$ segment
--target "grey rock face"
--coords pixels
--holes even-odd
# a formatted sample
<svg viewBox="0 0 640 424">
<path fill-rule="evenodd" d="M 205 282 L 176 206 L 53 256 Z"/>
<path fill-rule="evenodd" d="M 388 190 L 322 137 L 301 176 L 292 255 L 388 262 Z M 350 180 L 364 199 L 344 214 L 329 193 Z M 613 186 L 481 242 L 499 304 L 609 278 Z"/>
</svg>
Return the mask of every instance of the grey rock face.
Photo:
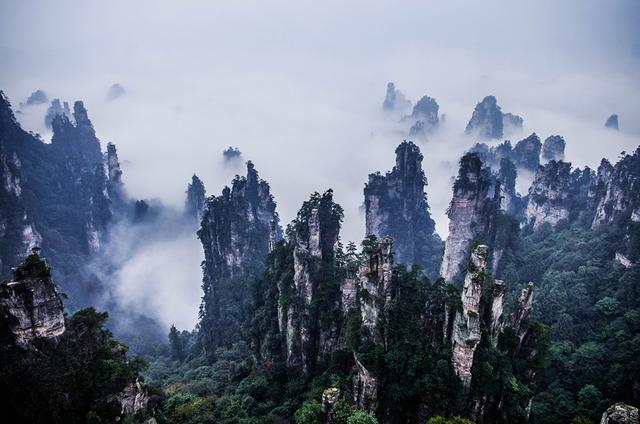
<svg viewBox="0 0 640 424">
<path fill-rule="evenodd" d="M 409 267 L 416 263 L 424 267 L 430 277 L 436 278 L 442 247 L 442 242 L 435 232 L 435 223 L 431 217 L 425 192 L 426 178 L 422 166 L 422 154 L 415 144 L 405 141 L 396 148 L 396 164 L 392 170 L 384 175 L 378 173 L 369 175 L 369 179 L 364 189 L 365 205 L 365 218 L 366 236 L 374 235 L 379 239 L 390 235 L 394 241 L 395 262 L 405 264 Z"/>
<path fill-rule="evenodd" d="M 568 199 L 570 198 L 572 182 L 571 173 L 571 163 L 551 161 L 545 165 L 540 167 L 537 172 L 528 194 L 528 200 L 524 215 L 525 224 L 533 225 L 533 228 L 536 229 L 545 222 L 555 226 L 560 220 L 569 218 L 570 211 Z"/>
<path fill-rule="evenodd" d="M 638 408 L 632 406 L 621 402 L 613 405 L 604 412 L 601 419 L 600 424 L 638 424 L 640 421 L 640 416 Z"/>
<path fill-rule="evenodd" d="M 509 130 L 518 129 L 522 127 L 523 121 L 519 116 L 511 114 L 504 114 L 499 106 L 494 96 L 486 96 L 481 102 L 477 104 L 470 120 L 466 127 L 465 132 L 484 139 L 498 139 L 503 137 L 506 124 Z"/>
<path fill-rule="evenodd" d="M 339 303 L 343 293 L 333 293 L 336 304 L 323 306 L 332 308 L 337 314 L 328 326 L 320 327 L 319 311 L 311 308 L 312 303 L 323 289 L 323 269 L 334 267 L 339 246 L 339 232 L 343 213 L 341 207 L 333 202 L 333 193 L 329 190 L 321 196 L 315 193 L 310 200 L 304 203 L 296 219 L 290 226 L 288 230 L 289 239 L 293 246 L 293 287 L 279 286 L 279 299 L 293 299 L 279 304 L 279 329 L 285 340 L 286 352 L 285 359 L 289 369 L 301 372 L 303 376 L 308 376 L 325 355 L 335 351 L 341 342 L 341 321 L 340 313 L 344 308 Z"/>
<path fill-rule="evenodd" d="M 510 215 L 514 215 L 519 208 L 520 199 L 521 200 L 516 192 L 516 186 L 517 170 L 512 161 L 506 158 L 501 158 L 499 171 L 496 177 L 496 181 L 499 185 L 500 207 L 501 210 Z"/>
<path fill-rule="evenodd" d="M 386 90 L 386 95 L 383 104 L 383 110 L 390 112 L 393 111 L 403 113 L 411 107 L 411 102 L 405 98 L 402 92 L 396 89 L 394 82 L 388 82 Z"/>
<path fill-rule="evenodd" d="M 493 286 L 491 295 L 489 327 L 492 338 L 495 346 L 497 343 L 497 339 L 503 328 L 502 317 L 504 306 L 504 297 L 506 286 L 504 282 L 500 280 L 495 280 Z"/>
<path fill-rule="evenodd" d="M 121 416 L 135 416 L 145 410 L 151 397 L 138 379 L 134 383 L 129 383 L 117 397 L 121 407 Z"/>
<path fill-rule="evenodd" d="M 202 216 L 206 198 L 206 191 L 203 183 L 196 174 L 194 174 L 191 181 L 188 185 L 186 193 L 185 209 L 185 213 L 188 218 L 195 222 L 199 222 Z"/>
<path fill-rule="evenodd" d="M 28 106 L 41 104 L 46 103 L 50 102 L 49 101 L 47 94 L 42 90 L 38 89 L 39 90 L 34 91 L 28 98 L 24 104 L 24 105 Z"/>
<path fill-rule="evenodd" d="M 527 322 L 532 309 L 533 295 L 533 283 L 530 282 L 522 291 L 519 298 L 514 312 L 511 317 L 511 326 L 516 333 L 521 343 L 526 335 L 528 330 Z"/>
<path fill-rule="evenodd" d="M 360 309 L 362 317 L 362 324 L 363 328 L 367 329 L 369 336 L 378 344 L 385 344 L 383 331 L 378 326 L 378 318 L 384 313 L 385 307 L 388 303 L 391 296 L 390 287 L 394 263 L 392 251 L 393 240 L 389 237 L 385 237 L 380 242 L 368 247 L 359 270 L 360 288 L 361 292 Z"/>
<path fill-rule="evenodd" d="M 107 190 L 111 201 L 115 210 L 124 210 L 126 199 L 126 195 L 122 178 L 123 172 L 120 165 L 116 146 L 111 143 L 107 143 L 107 150 Z"/>
<path fill-rule="evenodd" d="M 618 131 L 619 129 L 618 114 L 612 114 L 607 120 L 605 123 L 605 127 L 611 129 Z"/>
<path fill-rule="evenodd" d="M 203 267 L 203 301 L 201 307 L 201 335 L 207 351 L 213 352 L 217 347 L 235 342 L 240 338 L 240 325 L 246 309 L 248 282 L 263 271 L 265 259 L 279 237 L 278 215 L 275 210 L 276 206 L 267 183 L 259 178 L 253 165 L 250 161 L 247 165 L 247 176 L 234 179 L 231 188 L 225 187 L 221 195 L 210 197 L 207 201 L 198 235 L 202 243 L 205 255 Z"/>
<path fill-rule="evenodd" d="M 3 321 L 8 325 L 17 345 L 29 349 L 34 338 L 55 338 L 63 334 L 65 330 L 64 308 L 61 298 L 56 286 L 51 279 L 51 273 L 45 261 L 34 252 L 14 272 L 14 280 L 0 283 L 0 313 Z"/>
<path fill-rule="evenodd" d="M 356 370 L 353 389 L 354 401 L 359 408 L 364 410 L 373 411 L 377 410 L 378 400 L 378 381 L 361 363 L 354 354 Z"/>
<path fill-rule="evenodd" d="M 410 133 L 415 136 L 420 135 L 425 135 L 436 129 L 439 123 L 439 115 L 438 117 L 439 106 L 435 99 L 428 96 L 424 96 L 415 104 L 410 118 L 415 121 L 415 125 L 411 128 Z"/>
<path fill-rule="evenodd" d="M 461 267 L 466 262 L 471 250 L 471 244 L 478 234 L 483 234 L 487 230 L 483 214 L 484 207 L 487 203 L 492 184 L 490 176 L 487 170 L 483 168 L 482 162 L 476 153 L 468 153 L 461 159 L 459 173 L 453 188 L 453 197 L 448 210 L 449 224 L 449 234 L 445 244 L 445 249 L 440 274 L 446 281 L 451 281 L 460 273 Z"/>
<path fill-rule="evenodd" d="M 595 214 L 592 225 L 593 228 L 601 224 L 612 222 L 614 218 L 620 216 L 627 217 L 632 215 L 633 210 L 637 209 L 640 204 L 640 147 L 631 155 L 627 154 L 618 162 L 613 167 L 607 162 L 603 161 L 598 171 L 598 185 L 600 191 Z"/>
<path fill-rule="evenodd" d="M 540 156 L 542 145 L 538 136 L 534 133 L 528 137 L 519 141 L 513 149 L 512 156 L 513 161 L 517 167 L 531 171 L 536 171 L 540 163 Z"/>
<path fill-rule="evenodd" d="M 565 147 L 566 143 L 562 137 L 558 135 L 553 135 L 544 140 L 542 148 L 542 159 L 545 161 L 555 160 L 556 161 L 560 161 L 564 159 Z"/>
<path fill-rule="evenodd" d="M 451 339 L 452 343 L 452 360 L 453 368 L 461 379 L 465 390 L 470 389 L 471 379 L 471 370 L 473 363 L 474 354 L 481 337 L 480 324 L 480 300 L 484 278 L 483 274 L 486 270 L 488 251 L 488 246 L 478 245 L 472 253 L 468 271 L 465 277 L 461 298 L 462 302 L 462 311 L 457 312 L 454 319 Z"/>
<path fill-rule="evenodd" d="M 59 116 L 61 117 L 65 117 L 70 120 L 73 119 L 69 106 L 68 102 L 61 103 L 59 99 L 54 99 L 48 109 L 44 119 L 47 128 L 52 129 L 52 124 L 54 119 Z"/>
<path fill-rule="evenodd" d="M 126 91 L 123 85 L 122 85 L 118 83 L 113 83 L 110 87 L 108 91 L 107 98 L 110 100 L 115 100 L 122 97 L 126 95 Z"/>
</svg>

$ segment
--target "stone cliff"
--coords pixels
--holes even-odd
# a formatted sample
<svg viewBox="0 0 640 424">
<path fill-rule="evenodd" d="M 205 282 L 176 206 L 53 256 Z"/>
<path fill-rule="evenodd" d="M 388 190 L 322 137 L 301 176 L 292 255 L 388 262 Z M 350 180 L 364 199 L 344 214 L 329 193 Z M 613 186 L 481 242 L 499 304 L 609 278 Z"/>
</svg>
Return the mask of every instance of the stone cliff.
<svg viewBox="0 0 640 424">
<path fill-rule="evenodd" d="M 423 157 L 417 145 L 405 141 L 396 148 L 396 164 L 392 170 L 384 175 L 378 173 L 369 175 L 369 180 L 364 189 L 365 218 L 366 236 L 374 235 L 380 239 L 386 236 L 392 236 L 394 243 L 394 256 L 397 263 L 402 263 L 410 267 L 414 264 L 422 265 L 431 279 L 437 277 L 443 243 L 435 232 L 435 223 L 431 217 L 425 191 L 427 181 L 422 166 Z"/>
<path fill-rule="evenodd" d="M 475 239 L 486 232 L 488 226 L 485 211 L 489 204 L 490 199 L 492 183 L 489 171 L 484 168 L 479 156 L 474 153 L 468 153 L 461 159 L 459 173 L 453 188 L 453 197 L 447 213 L 450 220 L 449 225 L 449 234 L 445 244 L 445 248 L 440 273 L 447 281 L 452 281 L 460 273 L 462 265 L 466 263 L 470 253 L 472 244 Z"/>
<path fill-rule="evenodd" d="M 225 187 L 220 196 L 213 196 L 207 199 L 198 236 L 203 246 L 205 257 L 203 264 L 203 287 L 204 293 L 201 308 L 201 335 L 205 349 L 211 354 L 219 346 L 228 345 L 240 339 L 239 329 L 245 314 L 248 299 L 247 288 L 250 280 L 263 271 L 266 256 L 273 248 L 280 232 L 276 207 L 267 182 L 260 180 L 253 164 L 247 162 L 247 177 L 237 177 L 233 180 L 231 188 Z"/>
<path fill-rule="evenodd" d="M 76 101 L 72 115 L 65 112 L 52 118 L 53 137 L 51 143 L 46 143 L 38 136 L 24 131 L 17 122 L 7 98 L 2 94 L 0 98 L 0 196 L 0 276 L 8 277 L 11 266 L 16 266 L 31 247 L 38 245 L 49 259 L 64 290 L 69 296 L 69 305 L 73 308 L 85 303 L 99 290 L 94 279 L 84 275 L 83 266 L 100 248 L 106 239 L 107 227 L 112 220 L 114 206 L 121 201 L 122 187 L 121 172 L 114 145 L 107 146 L 106 156 L 102 153 L 98 139 L 83 103 Z"/>
<path fill-rule="evenodd" d="M 572 181 L 571 174 L 571 163 L 551 161 L 540 167 L 536 173 L 534 180 L 529 190 L 527 205 L 524 212 L 524 222 L 528 225 L 532 225 L 535 230 L 544 223 L 548 223 L 554 226 L 561 220 L 569 218 L 570 212 L 570 206 L 569 202 L 571 194 Z"/>
<path fill-rule="evenodd" d="M 185 208 L 185 214 L 187 218 L 194 222 L 199 223 L 202 217 L 203 211 L 205 206 L 206 194 L 205 188 L 203 183 L 198 176 L 194 174 L 192 177 L 191 181 L 188 185 L 186 193 Z"/>
<path fill-rule="evenodd" d="M 523 121 L 521 118 L 515 115 L 503 113 L 494 96 L 486 96 L 481 102 L 476 105 L 471 118 L 467 125 L 465 132 L 483 139 L 499 139 L 503 137 L 505 126 L 510 129 L 521 129 Z"/>
<path fill-rule="evenodd" d="M 472 252 L 468 270 L 465 277 L 461 295 L 462 305 L 462 310 L 457 312 L 454 318 L 451 337 L 452 349 L 452 362 L 454 369 L 462 381 L 465 391 L 469 391 L 472 376 L 471 370 L 476 349 L 481 337 L 480 327 L 481 323 L 480 310 L 480 302 L 486 269 L 489 247 L 484 245 L 479 245 Z"/>
<path fill-rule="evenodd" d="M 337 260 L 339 248 L 339 232 L 343 214 L 341 207 L 333 202 L 333 195 L 330 189 L 322 195 L 315 193 L 302 207 L 295 221 L 289 226 L 287 233 L 289 241 L 293 247 L 293 278 L 292 285 L 279 285 L 280 307 L 278 311 L 281 335 L 285 338 L 286 362 L 289 369 L 300 373 L 305 377 L 310 375 L 325 356 L 336 350 L 340 341 L 342 323 L 341 314 L 341 297 L 340 283 L 342 275 L 339 271 Z"/>
<path fill-rule="evenodd" d="M 62 300 L 55 284 L 53 283 L 50 270 L 46 263 L 37 253 L 38 249 L 34 248 L 33 253 L 18 267 L 14 269 L 14 280 L 0 283 L 0 312 L 3 322 L 7 327 L 3 332 L 8 329 L 15 343 L 22 348 L 30 348 L 33 340 L 37 338 L 45 338 L 54 339 L 62 334 L 65 330 L 64 310 Z"/>
</svg>

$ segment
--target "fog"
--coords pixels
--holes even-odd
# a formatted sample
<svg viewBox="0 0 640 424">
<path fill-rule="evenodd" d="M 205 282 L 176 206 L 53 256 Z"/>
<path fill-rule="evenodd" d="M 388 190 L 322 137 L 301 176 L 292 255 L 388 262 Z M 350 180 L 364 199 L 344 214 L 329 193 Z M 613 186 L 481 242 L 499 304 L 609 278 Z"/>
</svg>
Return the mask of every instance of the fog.
<svg viewBox="0 0 640 424">
<path fill-rule="evenodd" d="M 494 94 L 503 110 L 524 117 L 524 131 L 511 137 L 514 142 L 535 131 L 541 138 L 560 133 L 567 142 L 567 159 L 575 165 L 596 167 L 603 156 L 615 161 L 620 152 L 634 150 L 640 142 L 640 4 L 635 0 L 606 2 L 592 0 L 517 2 L 496 1 L 314 2 L 105 1 L 26 1 L 4 1 L 0 6 L 0 86 L 16 106 L 37 89 L 43 89 L 51 99 L 84 100 L 100 140 L 117 144 L 128 192 L 134 198 L 158 198 L 171 207 L 181 208 L 187 183 L 195 171 L 204 181 L 208 195 L 217 194 L 243 167 L 223 165 L 222 150 L 229 146 L 238 147 L 271 185 L 283 224 L 288 223 L 311 192 L 334 188 L 336 201 L 346 209 L 342 239 L 358 241 L 363 237 L 362 190 L 370 172 L 391 170 L 395 149 L 412 124 L 400 123 L 380 111 L 388 80 L 414 102 L 424 95 L 435 97 L 447 119 L 436 134 L 419 142 L 429 183 L 427 194 L 440 236 L 446 237 L 448 221 L 445 215 L 460 155 L 476 141 L 461 135 L 476 103 L 489 94 Z M 200 291 L 199 251 L 195 235 L 188 232 L 169 240 L 153 240 L 124 260 L 113 291 L 123 300 L 167 324 L 175 322 L 188 329 L 196 322 Z M 25 128 L 51 138 L 42 122 L 46 106 L 24 107 L 18 118 Z M 604 122 L 611 113 L 619 114 L 621 132 L 604 129 Z M 122 93 L 115 97 L 110 89 L 116 83 L 123 87 Z"/>
</svg>

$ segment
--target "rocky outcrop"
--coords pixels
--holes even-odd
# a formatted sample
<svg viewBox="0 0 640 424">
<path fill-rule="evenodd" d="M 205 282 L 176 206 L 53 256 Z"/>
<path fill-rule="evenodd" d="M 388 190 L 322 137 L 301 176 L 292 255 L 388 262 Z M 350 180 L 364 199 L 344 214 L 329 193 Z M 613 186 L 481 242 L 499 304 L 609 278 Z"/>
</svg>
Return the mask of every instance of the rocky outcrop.
<svg viewBox="0 0 640 424">
<path fill-rule="evenodd" d="M 369 179 L 364 189 L 365 219 L 365 236 L 374 235 L 380 239 L 386 236 L 392 236 L 394 243 L 394 255 L 396 262 L 411 266 L 415 264 L 421 265 L 432 279 L 437 276 L 442 248 L 442 242 L 435 232 L 435 224 L 430 215 L 425 190 L 427 182 L 422 166 L 423 157 L 417 145 L 405 141 L 396 148 L 396 164 L 392 170 L 384 175 L 377 173 L 369 175 Z"/>
<path fill-rule="evenodd" d="M 386 306 L 389 302 L 391 297 L 391 284 L 394 262 L 394 257 L 392 251 L 393 241 L 390 237 L 386 237 L 380 241 L 370 239 L 365 243 L 364 256 L 359 269 L 360 311 L 362 318 L 362 326 L 367 332 L 366 336 L 377 344 L 385 345 L 385 341 L 383 329 L 379 327 L 379 318 L 383 315 Z"/>
<path fill-rule="evenodd" d="M 600 423 L 601 424 L 636 424 L 640 423 L 640 416 L 638 408 L 632 406 L 621 402 L 611 405 L 603 414 Z"/>
<path fill-rule="evenodd" d="M 132 417 L 138 415 L 146 410 L 150 399 L 148 392 L 139 380 L 128 384 L 121 393 L 116 396 L 121 408 L 120 415 L 123 416 L 130 416 Z"/>
<path fill-rule="evenodd" d="M 343 214 L 341 207 L 333 202 L 333 195 L 331 189 L 322 195 L 315 193 L 302 207 L 295 221 L 289 226 L 288 235 L 293 248 L 293 283 L 290 287 L 279 285 L 279 314 L 280 332 L 285 338 L 286 353 L 285 357 L 288 368 L 305 376 L 309 376 L 324 357 L 337 349 L 341 339 L 341 295 L 339 285 L 329 294 L 323 284 L 331 269 L 335 270 L 339 239 L 339 232 Z M 318 301 L 321 292 L 324 296 L 324 311 L 320 311 L 311 304 Z M 321 322 L 320 315 L 333 310 L 333 319 L 328 322 Z"/>
<path fill-rule="evenodd" d="M 64 309 L 60 294 L 52 280 L 51 271 L 44 260 L 37 254 L 38 250 L 34 249 L 33 253 L 18 267 L 14 271 L 14 280 L 0 283 L 0 317 L 2 321 L 2 326 L 6 326 L 18 346 L 27 349 L 32 347 L 32 341 L 37 338 L 55 339 L 65 331 Z"/>
<path fill-rule="evenodd" d="M 377 409 L 378 401 L 378 381 L 362 364 L 354 354 L 355 368 L 356 372 L 355 372 L 353 392 L 354 401 L 358 408 L 371 411 L 375 411 Z"/>
<path fill-rule="evenodd" d="M 6 223 L 5 231 L 0 231 L 0 275 L 8 278 L 10 267 L 18 265 L 26 250 L 37 243 L 48 258 L 65 293 L 69 295 L 69 305 L 74 308 L 91 303 L 93 297 L 101 295 L 95 278 L 86 271 L 85 265 L 100 249 L 106 239 L 107 227 L 113 220 L 113 212 L 119 202 L 117 193 L 122 182 L 115 149 L 109 149 L 104 156 L 83 102 L 76 102 L 72 118 L 66 111 L 52 119 L 53 136 L 51 143 L 46 143 L 38 136 L 24 131 L 16 121 L 7 97 L 0 95 L 0 171 L 6 184 L 0 185 L 0 228 Z"/>
<path fill-rule="evenodd" d="M 619 130 L 619 126 L 618 115 L 616 114 L 611 114 L 605 123 L 605 127 L 611 129 L 615 130 Z"/>
<path fill-rule="evenodd" d="M 546 138 L 544 142 L 542 148 L 542 159 L 545 161 L 555 160 L 556 161 L 562 161 L 564 158 L 566 141 L 559 135 L 553 135 Z"/>
<path fill-rule="evenodd" d="M 506 214 L 515 215 L 520 208 L 521 200 L 516 191 L 516 185 L 517 171 L 516 167 L 510 159 L 502 158 L 500 162 L 500 167 L 496 179 L 497 188 L 499 191 L 499 206 Z"/>
<path fill-rule="evenodd" d="M 240 150 L 239 149 L 235 147 L 229 146 L 228 148 L 223 151 L 223 158 L 225 163 L 240 162 L 242 158 L 242 154 Z"/>
<path fill-rule="evenodd" d="M 451 338 L 452 346 L 452 366 L 462 381 L 465 391 L 469 390 L 471 383 L 471 370 L 473 363 L 474 354 L 481 337 L 480 302 L 487 262 L 488 252 L 488 246 L 479 245 L 472 252 L 468 270 L 464 280 L 461 298 L 462 304 L 462 310 L 457 312 L 454 319 Z"/>
<path fill-rule="evenodd" d="M 518 129 L 522 127 L 523 120 L 518 116 L 510 114 L 503 114 L 494 96 L 487 96 L 481 102 L 477 104 L 471 118 L 466 127 L 465 132 L 474 136 L 485 139 L 498 139 L 503 137 L 505 125 L 510 129 Z"/>
<path fill-rule="evenodd" d="M 439 115 L 438 117 L 439 106 L 435 99 L 428 96 L 423 96 L 414 106 L 412 113 L 409 119 L 414 120 L 415 122 L 410 131 L 410 135 L 415 136 L 423 136 L 435 130 L 439 123 Z"/>
<path fill-rule="evenodd" d="M 46 128 L 52 129 L 53 119 L 59 116 L 64 117 L 70 120 L 72 119 L 72 115 L 69 106 L 68 102 L 61 103 L 59 99 L 54 99 L 48 109 L 45 116 L 44 120 Z"/>
<path fill-rule="evenodd" d="M 206 196 L 205 186 L 198 176 L 194 174 L 191 181 L 188 185 L 186 193 L 185 208 L 185 216 L 193 222 L 200 222 L 205 204 Z"/>
<path fill-rule="evenodd" d="M 534 133 L 524 139 L 519 141 L 513 149 L 511 159 L 518 168 L 525 169 L 529 171 L 536 171 L 540 163 L 540 156 L 542 145 L 538 136 Z"/>
<path fill-rule="evenodd" d="M 123 172 L 121 168 L 115 144 L 108 142 L 107 147 L 106 159 L 107 165 L 107 191 L 113 207 L 117 211 L 122 211 L 125 209 L 127 200 L 124 185 L 122 178 Z"/>
<path fill-rule="evenodd" d="M 516 308 L 511 317 L 511 322 L 510 324 L 519 339 L 521 345 L 529 329 L 528 324 L 528 320 L 532 309 L 533 295 L 533 283 L 529 282 L 523 289 L 517 302 Z"/>
<path fill-rule="evenodd" d="M 411 102 L 405 98 L 402 92 L 396 89 L 394 82 L 388 82 L 386 90 L 386 95 L 383 104 L 383 110 L 389 112 L 394 112 L 403 113 L 411 107 Z"/>
<path fill-rule="evenodd" d="M 498 336 L 502 332 L 503 326 L 502 318 L 504 307 L 504 298 L 506 286 L 503 280 L 495 280 L 492 287 L 488 321 L 489 325 L 489 330 L 494 346 L 497 344 Z"/>
<path fill-rule="evenodd" d="M 526 225 L 532 225 L 535 230 L 544 223 L 548 223 L 554 226 L 561 220 L 569 218 L 570 212 L 570 200 L 572 184 L 571 171 L 571 163 L 550 161 L 546 165 L 539 167 L 529 191 L 527 204 L 524 214 L 524 221 Z"/>
<path fill-rule="evenodd" d="M 632 214 L 640 205 L 640 147 L 632 154 L 626 154 L 612 167 L 608 162 L 603 161 L 598 169 L 597 186 L 595 193 L 597 197 L 595 215 L 592 223 L 592 227 L 611 222 L 618 217 L 625 220 L 630 218 Z"/>
<path fill-rule="evenodd" d="M 198 236 L 203 246 L 205 258 L 203 265 L 203 287 L 204 293 L 201 308 L 200 334 L 206 350 L 211 354 L 217 347 L 230 344 L 240 339 L 240 325 L 245 314 L 248 300 L 247 292 L 249 281 L 263 271 L 265 258 L 279 237 L 278 215 L 275 210 L 276 206 L 267 182 L 260 180 L 253 164 L 247 162 L 247 177 L 237 177 L 233 180 L 231 188 L 225 187 L 220 196 L 212 196 L 207 200 Z"/>
<path fill-rule="evenodd" d="M 453 197 L 447 213 L 449 220 L 449 233 L 445 246 L 440 275 L 448 281 L 452 281 L 460 273 L 462 265 L 466 262 L 471 252 L 471 245 L 478 235 L 485 234 L 487 229 L 486 216 L 486 208 L 489 203 L 490 190 L 492 183 L 489 171 L 484 168 L 479 156 L 475 153 L 468 153 L 461 159 L 459 173 L 453 188 Z"/>
<path fill-rule="evenodd" d="M 27 106 L 31 106 L 41 104 L 48 103 L 49 101 L 47 94 L 42 90 L 38 89 L 31 94 L 24 103 L 21 103 L 20 107 Z"/>
</svg>

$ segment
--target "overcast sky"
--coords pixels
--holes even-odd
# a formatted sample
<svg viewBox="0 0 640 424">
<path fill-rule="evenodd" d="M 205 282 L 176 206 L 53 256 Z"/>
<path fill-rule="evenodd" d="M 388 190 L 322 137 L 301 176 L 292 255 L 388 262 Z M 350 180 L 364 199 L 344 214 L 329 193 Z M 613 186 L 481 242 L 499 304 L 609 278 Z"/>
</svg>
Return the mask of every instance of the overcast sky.
<svg viewBox="0 0 640 424">
<path fill-rule="evenodd" d="M 444 213 L 450 199 L 450 186 L 460 156 L 474 141 L 461 135 L 476 103 L 489 94 L 495 95 L 504 110 L 524 117 L 525 129 L 514 141 L 536 131 L 543 138 L 555 133 L 566 137 L 568 159 L 578 166 L 596 166 L 602 156 L 615 160 L 620 151 L 634 149 L 640 142 L 640 2 L 579 0 L 514 2 L 510 1 L 169 1 L 1 1 L 0 6 L 0 86 L 16 108 L 37 88 L 64 100 L 84 100 L 100 139 L 117 144 L 129 193 L 138 198 L 159 198 L 168 204 L 181 205 L 189 177 L 195 172 L 204 180 L 208 194 L 217 194 L 241 168 L 222 165 L 221 154 L 224 147 L 237 146 L 271 185 L 283 223 L 288 223 L 311 192 L 334 188 L 336 200 L 346 208 L 344 239 L 359 240 L 365 231 L 360 211 L 363 187 L 369 172 L 389 170 L 394 162 L 394 150 L 407 129 L 380 112 L 387 81 L 392 81 L 414 102 L 424 95 L 435 97 L 448 119 L 439 134 L 419 144 L 425 157 L 429 199 L 440 235 L 446 236 L 447 220 Z M 25 128 L 50 137 L 42 123 L 45 106 L 24 108 L 18 118 Z M 621 133 L 606 131 L 602 125 L 611 113 L 619 113 Z M 109 87 L 118 82 L 127 94 L 109 101 Z M 193 300 L 199 292 L 199 282 L 193 282 Z M 194 258 L 191 272 L 201 259 Z"/>
</svg>

